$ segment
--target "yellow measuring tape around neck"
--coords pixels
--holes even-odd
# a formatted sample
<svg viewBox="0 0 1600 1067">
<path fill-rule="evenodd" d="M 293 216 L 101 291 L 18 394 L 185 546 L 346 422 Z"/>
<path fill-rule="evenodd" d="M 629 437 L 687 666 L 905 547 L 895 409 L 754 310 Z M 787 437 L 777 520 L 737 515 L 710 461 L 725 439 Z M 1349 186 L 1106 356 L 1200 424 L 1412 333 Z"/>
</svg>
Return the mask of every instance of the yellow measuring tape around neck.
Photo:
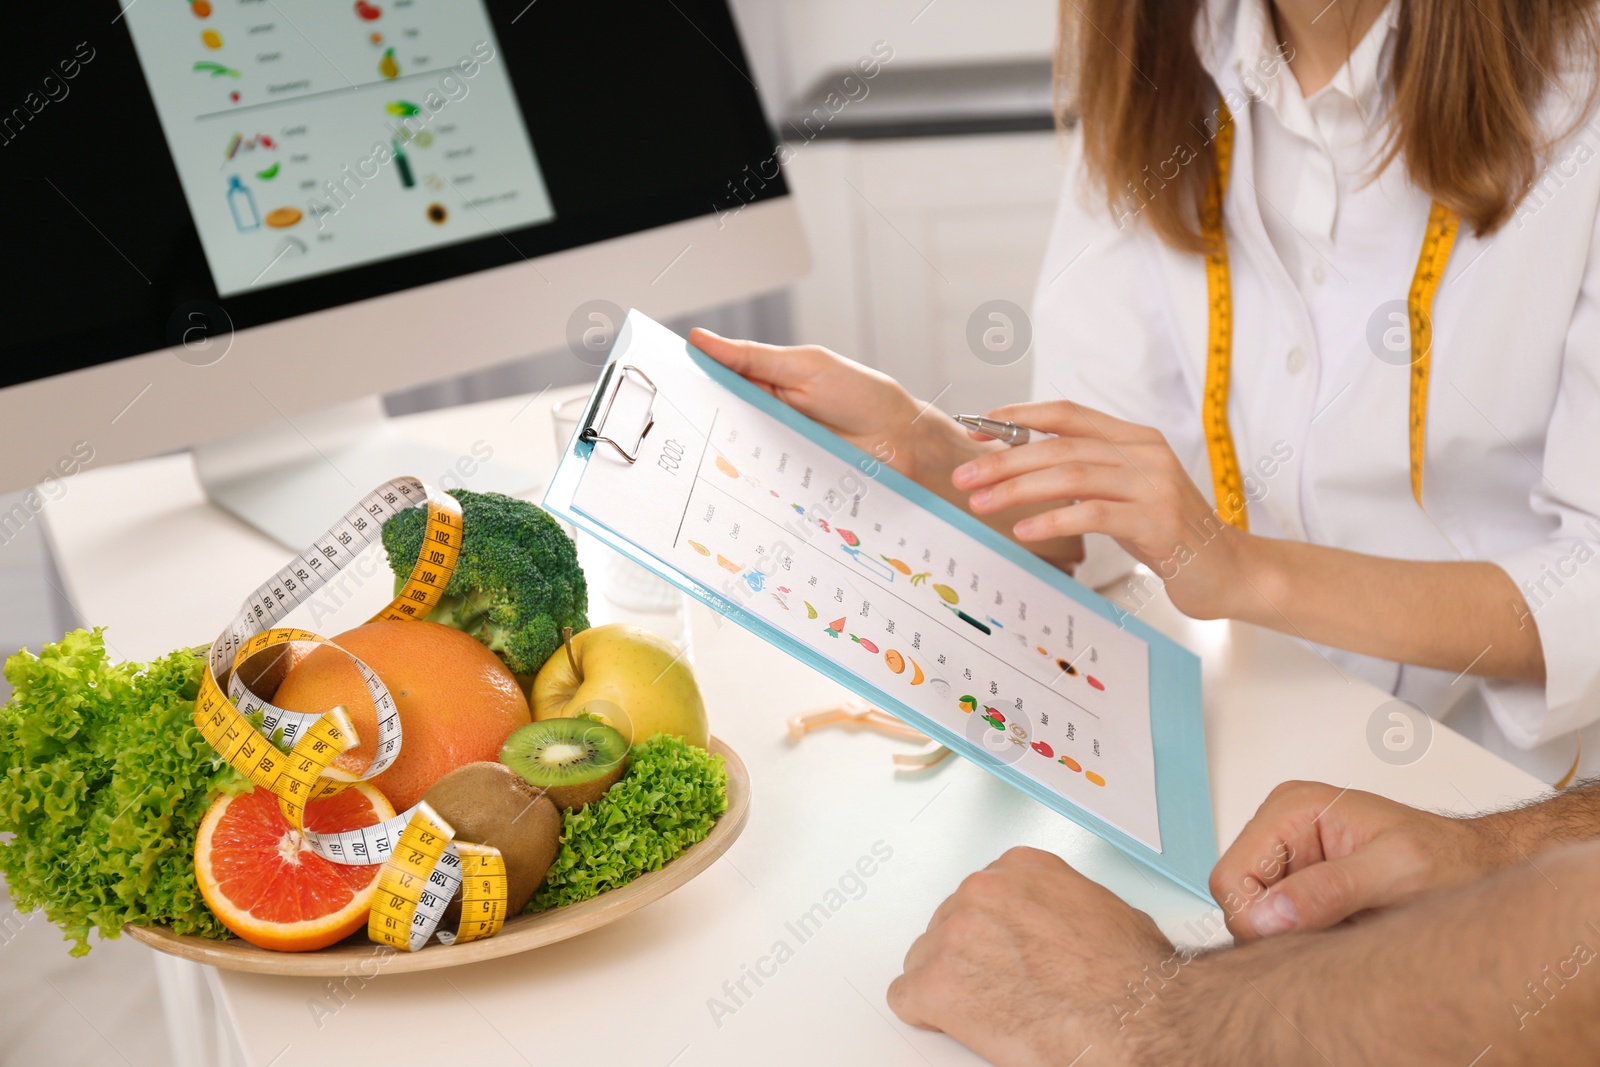
<svg viewBox="0 0 1600 1067">
<path fill-rule="evenodd" d="M 306 630 L 275 625 L 379 540 L 386 520 L 418 503 L 426 506 L 427 520 L 417 562 L 402 589 L 371 621 L 422 620 L 442 598 L 459 559 L 463 513 L 456 499 L 409 476 L 389 481 L 369 494 L 326 533 L 248 597 L 237 614 L 211 647 L 192 719 L 206 741 L 240 774 L 277 797 L 284 817 L 312 852 L 331 862 L 349 865 L 383 865 L 368 926 L 371 939 L 409 952 L 422 948 L 433 934 L 458 888 L 464 896 L 459 930 L 438 934 L 445 944 L 494 935 L 506 917 L 507 892 L 504 859 L 493 847 L 453 840 L 454 830 L 425 803 L 375 825 L 338 832 L 318 832 L 304 827 L 306 804 L 377 776 L 394 762 L 402 747 L 402 729 L 395 701 L 378 675 L 353 655 L 349 657 L 365 682 L 377 716 L 376 752 L 360 778 L 338 771 L 333 760 L 359 743 L 354 728 L 342 707 L 318 715 L 277 708 L 250 690 L 267 672 L 246 670 L 257 657 L 272 656 L 268 670 L 294 645 L 339 646 Z M 272 739 L 278 736 L 292 749 L 285 754 Z"/>
<path fill-rule="evenodd" d="M 1217 133 L 1214 140 L 1215 172 L 1200 211 L 1199 222 L 1204 243 L 1208 304 L 1207 362 L 1202 407 L 1202 420 L 1212 475 L 1217 516 L 1241 530 L 1248 530 L 1247 500 L 1228 417 L 1233 347 L 1233 302 L 1229 262 L 1223 222 L 1223 206 L 1229 184 L 1235 128 L 1228 107 L 1219 104 Z M 1436 202 L 1431 207 L 1424 239 L 1407 300 L 1411 357 L 1408 435 L 1410 478 L 1414 500 L 1421 505 L 1432 339 L 1431 319 L 1434 300 L 1459 228 L 1459 217 L 1450 209 Z"/>
</svg>

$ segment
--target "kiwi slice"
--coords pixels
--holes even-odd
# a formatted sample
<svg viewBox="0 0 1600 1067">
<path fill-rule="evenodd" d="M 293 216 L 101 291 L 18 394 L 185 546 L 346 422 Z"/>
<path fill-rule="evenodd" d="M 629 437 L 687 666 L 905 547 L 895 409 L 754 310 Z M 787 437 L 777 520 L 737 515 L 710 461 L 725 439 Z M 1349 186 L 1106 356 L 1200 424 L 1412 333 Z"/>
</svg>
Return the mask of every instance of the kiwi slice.
<svg viewBox="0 0 1600 1067">
<path fill-rule="evenodd" d="M 544 880 L 558 852 L 562 818 L 554 804 L 509 767 L 491 760 L 465 764 L 439 778 L 422 798 L 454 829 L 457 839 L 491 846 L 500 850 L 507 869 L 508 917 L 518 915 Z M 460 924 L 460 893 L 448 906 L 440 925 L 452 931 Z"/>
<path fill-rule="evenodd" d="M 629 745 L 618 731 L 598 720 L 586 718 L 553 718 L 535 722 L 519 728 L 508 737 L 500 753 L 500 761 L 519 774 L 530 784 L 542 790 L 559 807 L 573 811 L 599 799 L 626 771 Z"/>
</svg>

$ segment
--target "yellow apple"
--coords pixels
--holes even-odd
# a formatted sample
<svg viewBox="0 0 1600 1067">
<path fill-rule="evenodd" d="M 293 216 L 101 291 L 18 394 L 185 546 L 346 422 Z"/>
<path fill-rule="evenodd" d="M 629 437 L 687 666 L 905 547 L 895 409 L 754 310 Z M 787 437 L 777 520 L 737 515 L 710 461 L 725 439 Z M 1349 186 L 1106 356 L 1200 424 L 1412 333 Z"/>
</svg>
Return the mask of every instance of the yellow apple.
<svg viewBox="0 0 1600 1067">
<path fill-rule="evenodd" d="M 632 743 L 658 733 L 676 734 L 702 749 L 709 745 L 709 729 L 703 700 L 691 670 L 673 643 L 642 628 L 618 623 L 591 627 L 572 636 L 570 660 L 566 648 L 559 648 L 540 668 L 530 689 L 534 721 L 588 713 L 597 714 Z"/>
</svg>

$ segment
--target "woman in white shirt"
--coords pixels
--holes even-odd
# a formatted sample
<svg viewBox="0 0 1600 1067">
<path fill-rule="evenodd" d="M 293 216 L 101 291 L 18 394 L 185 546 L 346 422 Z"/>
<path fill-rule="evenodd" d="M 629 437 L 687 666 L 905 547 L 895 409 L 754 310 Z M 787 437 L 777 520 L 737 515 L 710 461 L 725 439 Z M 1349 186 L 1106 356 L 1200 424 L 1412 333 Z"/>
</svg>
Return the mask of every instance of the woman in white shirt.
<svg viewBox="0 0 1600 1067">
<path fill-rule="evenodd" d="M 779 348 L 694 334 L 698 346 L 923 484 L 1065 567 L 1082 558 L 1082 535 L 1107 535 L 1162 578 L 1174 605 L 1194 617 L 1242 619 L 1312 641 L 1342 675 L 1363 677 L 1463 729 L 1557 782 L 1577 768 L 1578 732 L 1600 714 L 1600 288 L 1594 256 L 1600 188 L 1600 124 L 1591 111 L 1597 36 L 1591 0 L 1065 0 L 1059 66 L 1080 119 L 1066 135 L 1069 177 L 1035 299 L 1035 399 L 990 414 L 1060 436 L 1009 449 L 969 437 L 884 376 L 816 347 Z M 1584 766 L 1600 765 L 1598 735 Z"/>
</svg>

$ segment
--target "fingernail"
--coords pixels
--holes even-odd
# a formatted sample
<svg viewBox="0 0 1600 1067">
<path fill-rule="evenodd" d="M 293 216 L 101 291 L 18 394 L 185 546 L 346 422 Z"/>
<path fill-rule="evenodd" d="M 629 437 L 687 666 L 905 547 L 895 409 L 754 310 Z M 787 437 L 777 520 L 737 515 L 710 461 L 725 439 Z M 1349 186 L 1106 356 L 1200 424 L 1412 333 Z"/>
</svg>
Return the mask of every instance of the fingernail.
<svg viewBox="0 0 1600 1067">
<path fill-rule="evenodd" d="M 1018 522 L 1014 527 L 1014 533 L 1020 538 L 1025 538 L 1032 534 L 1035 529 L 1035 523 L 1032 519 Z"/>
<path fill-rule="evenodd" d="M 1268 936 L 1281 933 L 1293 928 L 1298 920 L 1297 910 L 1292 900 L 1282 893 L 1273 893 L 1252 908 L 1251 913 L 1251 924 L 1259 935 Z"/>
<path fill-rule="evenodd" d="M 952 481 L 956 486 L 961 487 L 971 483 L 976 477 L 976 468 L 970 464 L 963 464 L 955 469 L 952 473 Z"/>
<path fill-rule="evenodd" d="M 970 499 L 971 503 L 974 507 L 982 507 L 988 504 L 992 497 L 992 492 L 986 488 L 973 493 Z"/>
</svg>

